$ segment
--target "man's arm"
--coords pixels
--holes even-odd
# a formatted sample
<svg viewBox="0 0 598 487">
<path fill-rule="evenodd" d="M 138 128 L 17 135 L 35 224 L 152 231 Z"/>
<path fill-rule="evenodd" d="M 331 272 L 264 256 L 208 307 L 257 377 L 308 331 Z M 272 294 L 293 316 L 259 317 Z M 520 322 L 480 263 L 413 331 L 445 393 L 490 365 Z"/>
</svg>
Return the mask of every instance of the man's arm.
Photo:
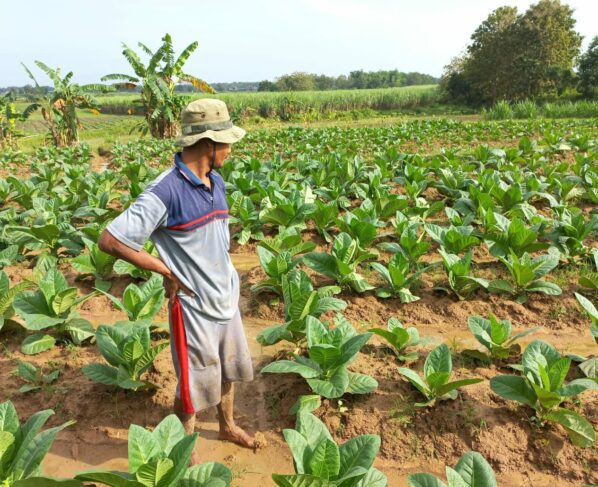
<svg viewBox="0 0 598 487">
<path fill-rule="evenodd" d="M 192 296 L 195 294 L 185 286 L 159 258 L 153 256 L 142 249 L 138 251 L 127 246 L 114 237 L 108 230 L 104 230 L 99 238 L 98 245 L 101 251 L 105 252 L 113 256 L 124 260 L 142 269 L 161 274 L 164 278 L 164 285 L 167 291 L 170 301 L 174 299 L 179 289 Z"/>
</svg>

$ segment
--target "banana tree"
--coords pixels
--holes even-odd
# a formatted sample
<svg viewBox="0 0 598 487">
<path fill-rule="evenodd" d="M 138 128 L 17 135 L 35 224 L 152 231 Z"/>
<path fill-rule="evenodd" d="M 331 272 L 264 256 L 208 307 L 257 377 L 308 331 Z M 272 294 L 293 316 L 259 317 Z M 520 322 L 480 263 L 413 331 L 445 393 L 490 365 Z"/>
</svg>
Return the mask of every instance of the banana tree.
<svg viewBox="0 0 598 487">
<path fill-rule="evenodd" d="M 5 149 L 16 149 L 18 138 L 23 137 L 25 134 L 17 128 L 17 122 L 25 121 L 35 107 L 30 106 L 21 112 L 15 106 L 16 97 L 13 91 L 9 91 L 0 97 L 0 148 Z"/>
<path fill-rule="evenodd" d="M 180 83 L 188 83 L 199 90 L 210 93 L 215 93 L 214 89 L 206 82 L 183 71 L 184 66 L 190 56 L 198 46 L 197 41 L 191 43 L 176 58 L 171 36 L 166 33 L 158 50 L 154 51 L 139 41 L 139 46 L 150 59 L 146 66 L 138 53 L 123 43 L 123 54 L 133 70 L 134 75 L 116 73 L 107 75 L 101 78 L 102 81 L 120 81 L 113 86 L 117 88 L 140 89 L 141 103 L 145 122 L 138 127 L 144 133 L 149 132 L 153 137 L 160 138 L 177 136 L 180 113 L 186 102 L 184 97 L 175 93 L 176 85 Z"/>
<path fill-rule="evenodd" d="M 35 84 L 35 100 L 29 111 L 40 109 L 44 121 L 48 128 L 50 137 L 56 147 L 61 147 L 76 144 L 79 139 L 79 130 L 81 123 L 77 115 L 77 109 L 91 109 L 99 113 L 99 106 L 94 98 L 90 95 L 88 91 L 102 89 L 97 85 L 87 85 L 81 86 L 72 82 L 73 72 L 69 72 L 62 78 L 61 68 L 54 69 L 49 67 L 41 61 L 35 61 L 36 65 L 48 76 L 53 83 L 53 90 L 47 93 L 39 84 L 30 70 L 23 64 L 24 69 Z"/>
</svg>

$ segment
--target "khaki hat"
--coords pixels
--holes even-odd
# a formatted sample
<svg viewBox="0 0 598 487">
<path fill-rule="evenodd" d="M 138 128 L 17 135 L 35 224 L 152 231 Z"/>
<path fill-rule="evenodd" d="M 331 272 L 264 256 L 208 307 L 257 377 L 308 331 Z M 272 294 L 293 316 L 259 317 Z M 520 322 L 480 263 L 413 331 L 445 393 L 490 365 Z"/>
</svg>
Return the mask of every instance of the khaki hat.
<svg viewBox="0 0 598 487">
<path fill-rule="evenodd" d="M 187 147 L 192 145 L 201 139 L 208 138 L 215 142 L 230 144 L 237 142 L 242 139 L 246 132 L 245 130 L 232 124 L 226 104 L 222 100 L 205 98 L 196 100 L 192 102 L 184 108 L 181 114 L 181 126 L 182 134 L 177 140 L 177 144 L 183 147 Z"/>
</svg>

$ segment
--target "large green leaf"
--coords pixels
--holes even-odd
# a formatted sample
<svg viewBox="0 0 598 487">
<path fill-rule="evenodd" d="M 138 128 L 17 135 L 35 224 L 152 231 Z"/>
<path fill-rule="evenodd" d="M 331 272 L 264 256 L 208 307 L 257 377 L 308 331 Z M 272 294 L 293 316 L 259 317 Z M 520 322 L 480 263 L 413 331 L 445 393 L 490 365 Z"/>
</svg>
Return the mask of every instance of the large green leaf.
<svg viewBox="0 0 598 487">
<path fill-rule="evenodd" d="M 95 331 L 92 325 L 88 320 L 81 318 L 74 318 L 67 321 L 64 327 L 64 331 L 69 333 L 73 341 L 76 345 L 80 345 L 83 341 L 94 336 Z"/>
<path fill-rule="evenodd" d="M 535 340 L 527 346 L 522 356 L 522 364 L 525 371 L 532 371 L 537 374 L 540 365 L 546 368 L 561 358 L 560 354 L 552 345 L 540 340 Z"/>
<path fill-rule="evenodd" d="M 319 408 L 321 404 L 321 397 L 318 395 L 301 395 L 295 403 L 289 410 L 289 415 L 296 414 L 303 412 L 312 412 Z"/>
<path fill-rule="evenodd" d="M 311 252 L 304 255 L 303 260 L 304 264 L 319 273 L 331 278 L 336 279 L 337 275 L 337 268 L 336 259 L 331 255 L 324 253 Z"/>
<path fill-rule="evenodd" d="M 408 368 L 400 367 L 398 369 L 399 373 L 409 380 L 414 387 L 416 387 L 427 399 L 430 395 L 430 390 L 428 386 L 417 373 Z"/>
<path fill-rule="evenodd" d="M 167 455 L 169 455 L 176 444 L 184 438 L 185 434 L 184 428 L 179 418 L 176 415 L 172 414 L 162 420 L 156 427 L 152 433 L 159 447 L 159 449 Z"/>
<path fill-rule="evenodd" d="M 584 361 L 578 366 L 586 376 L 586 377 L 594 379 L 598 379 L 598 356 Z"/>
<path fill-rule="evenodd" d="M 74 479 L 76 479 L 88 482 L 98 482 L 113 487 L 147 487 L 147 486 L 135 480 L 131 480 L 126 477 L 127 474 L 118 472 L 92 471 L 88 471 L 77 474 Z"/>
<path fill-rule="evenodd" d="M 91 364 L 86 364 L 82 369 L 84 374 L 88 377 L 95 382 L 107 385 L 115 386 L 118 385 L 118 378 L 117 380 L 118 369 L 109 365 L 93 363 Z"/>
<path fill-rule="evenodd" d="M 55 345 L 56 341 L 52 336 L 45 334 L 34 334 L 25 338 L 21 346 L 21 353 L 28 355 L 33 355 L 51 349 Z"/>
<path fill-rule="evenodd" d="M 481 382 L 484 379 L 478 378 L 472 378 L 468 379 L 463 379 L 447 383 L 442 385 L 436 389 L 436 393 L 440 396 L 447 394 L 454 390 L 456 390 L 461 387 Z"/>
<path fill-rule="evenodd" d="M 372 334 L 370 333 L 363 333 L 365 334 L 356 335 L 350 338 L 342 344 L 341 349 L 341 355 L 339 363 L 343 364 L 347 364 L 351 362 L 356 355 L 367 342 L 370 338 Z"/>
<path fill-rule="evenodd" d="M 433 372 L 428 375 L 425 379 L 430 389 L 434 391 L 438 389 L 443 386 L 447 382 L 451 375 L 447 372 Z"/>
<path fill-rule="evenodd" d="M 168 456 L 174 463 L 174 467 L 169 474 L 168 479 L 169 483 L 166 485 L 177 485 L 180 480 L 184 475 L 187 470 L 194 447 L 198 437 L 198 433 L 192 433 L 184 438 L 175 445 Z"/>
<path fill-rule="evenodd" d="M 49 269 L 39 283 L 39 288 L 45 298 L 47 304 L 49 307 L 55 296 L 61 292 L 67 290 L 69 287 L 65 277 L 56 267 Z"/>
<path fill-rule="evenodd" d="M 299 363 L 287 360 L 281 360 L 270 363 L 260 370 L 263 373 L 296 373 L 307 379 L 318 377 L 321 372 L 305 365 L 299 364 Z"/>
<path fill-rule="evenodd" d="M 141 465 L 136 472 L 135 476 L 137 480 L 147 486 L 152 487 L 157 485 L 164 484 L 170 471 L 173 469 L 174 464 L 172 460 L 168 458 L 157 458 L 147 463 Z"/>
<path fill-rule="evenodd" d="M 286 322 L 285 324 L 272 325 L 263 329 L 256 337 L 256 339 L 261 345 L 266 346 L 272 345 L 282 340 L 290 340 L 292 337 L 292 333 L 288 329 Z"/>
<path fill-rule="evenodd" d="M 558 423 L 565 428 L 571 441 L 577 446 L 582 447 L 588 447 L 594 444 L 596 435 L 592 425 L 588 420 L 576 412 L 568 410 L 564 408 L 559 408 L 559 409 L 551 412 L 544 416 L 545 419 L 557 422 Z"/>
<path fill-rule="evenodd" d="M 537 400 L 537 397 L 534 391 L 522 377 L 503 375 L 493 377 L 490 381 L 490 386 L 493 392 L 506 399 L 518 401 L 529 406 L 534 407 Z"/>
<path fill-rule="evenodd" d="M 20 424 L 17 412 L 12 402 L 10 401 L 6 401 L 0 404 L 0 431 L 5 431 L 15 435 L 19 429 Z"/>
<path fill-rule="evenodd" d="M 158 354 L 163 350 L 169 346 L 169 342 L 167 341 L 155 346 L 145 352 L 140 356 L 135 364 L 134 369 L 134 373 L 137 378 L 148 369 L 153 363 Z"/>
<path fill-rule="evenodd" d="M 276 485 L 280 487 L 334 487 L 328 480 L 322 479 L 312 475 L 300 474 L 290 475 L 272 474 L 272 478 Z"/>
<path fill-rule="evenodd" d="M 84 485 L 81 481 L 72 479 L 68 479 L 62 480 L 46 477 L 29 477 L 29 478 L 16 481 L 11 487 L 84 487 Z"/>
<path fill-rule="evenodd" d="M 130 473 L 135 473 L 143 464 L 147 463 L 160 454 L 160 446 L 158 442 L 150 432 L 138 425 L 132 424 L 129 429 L 128 440 L 128 448 L 129 470 Z"/>
<path fill-rule="evenodd" d="M 385 474 L 374 468 L 370 468 L 367 472 L 365 476 L 357 483 L 355 487 L 388 487 L 388 480 Z"/>
<path fill-rule="evenodd" d="M 341 355 L 341 350 L 333 345 L 325 344 L 315 344 L 317 345 L 310 346 L 308 352 L 311 359 L 318 363 L 322 370 L 327 371 L 333 368 L 340 361 Z"/>
<path fill-rule="evenodd" d="M 536 280 L 531 283 L 527 286 L 526 291 L 531 292 L 540 292 L 549 295 L 559 295 L 562 293 L 562 289 L 557 285 L 553 283 L 545 281 L 540 280 Z"/>
<path fill-rule="evenodd" d="M 290 429 L 284 429 L 283 433 L 285 440 L 291 451 L 294 462 L 296 472 L 302 474 L 306 472 L 308 459 L 305 454 L 308 450 L 308 443 L 306 437 L 297 431 Z M 300 410 L 298 415 L 302 414 Z"/>
<path fill-rule="evenodd" d="M 32 330 L 39 330 L 53 326 L 61 323 L 65 320 L 53 316 L 53 312 L 48 306 L 42 294 L 38 292 L 24 292 L 14 298 L 13 306 L 16 311 L 25 321 L 25 328 Z"/>
<path fill-rule="evenodd" d="M 186 472 L 179 483 L 179 487 L 228 487 L 232 481 L 232 473 L 229 468 L 222 464 L 217 462 L 209 462 L 203 464 L 191 466 Z"/>
<path fill-rule="evenodd" d="M 379 435 L 362 435 L 351 439 L 344 443 L 340 447 L 340 471 L 342 475 L 348 472 L 355 467 L 361 467 L 368 470 L 372 465 L 378 453 L 381 444 Z"/>
<path fill-rule="evenodd" d="M 11 458 L 14 451 L 16 438 L 13 434 L 7 431 L 0 431 L 0 475 L 3 476 L 3 463 L 4 465 L 8 464 Z"/>
<path fill-rule="evenodd" d="M 434 372 L 442 372 L 450 374 L 452 371 L 452 360 L 450 350 L 446 344 L 442 344 L 430 352 L 427 357 L 424 364 L 424 376 L 427 377 Z"/>
<path fill-rule="evenodd" d="M 306 440 L 307 444 L 312 451 L 316 446 L 325 439 L 329 439 L 332 440 L 330 433 L 322 421 L 311 413 L 304 412 L 297 414 L 296 429 Z"/>
<path fill-rule="evenodd" d="M 428 473 L 416 473 L 408 476 L 408 483 L 409 487 L 447 487 L 445 483 L 433 475 Z"/>
<path fill-rule="evenodd" d="M 121 355 L 118 346 L 125 338 L 128 335 L 125 329 L 117 326 L 107 325 L 100 325 L 96 332 L 96 341 L 101 354 L 107 361 L 107 362 L 116 367 L 124 363 L 124 359 Z"/>
<path fill-rule="evenodd" d="M 320 478 L 327 479 L 332 479 L 338 475 L 340 467 L 340 455 L 339 448 L 333 440 L 326 439 L 318 444 L 314 451 L 313 451 L 309 460 L 309 473 L 313 474 Z"/>
<path fill-rule="evenodd" d="M 50 409 L 37 412 L 30 416 L 26 422 L 21 427 L 19 445 L 19 451 L 26 449 L 48 420 L 54 413 L 54 411 Z"/>
<path fill-rule="evenodd" d="M 378 387 L 378 382 L 372 377 L 368 375 L 364 374 L 349 372 L 349 382 L 347 390 L 349 393 L 356 394 L 363 394 L 370 393 Z"/>
<path fill-rule="evenodd" d="M 461 458 L 455 467 L 455 471 L 464 479 L 466 484 L 471 487 L 496 487 L 497 485 L 496 479 L 492 468 L 482 455 L 477 452 L 466 452 Z"/>
<path fill-rule="evenodd" d="M 12 468 L 15 480 L 25 478 L 35 473 L 49 449 L 50 449 L 58 432 L 74 423 L 74 421 L 69 421 L 59 426 L 43 431 L 27 442 L 23 441 L 15 456 Z"/>
<path fill-rule="evenodd" d="M 61 291 L 55 294 L 51 302 L 52 309 L 56 316 L 60 316 L 69 311 L 75 302 L 77 298 L 77 292 L 76 288 L 69 288 Z"/>
<path fill-rule="evenodd" d="M 349 375 L 347 369 L 344 367 L 339 367 L 330 377 L 329 379 L 322 379 L 308 378 L 307 381 L 309 385 L 315 393 L 329 399 L 341 397 L 347 390 L 349 383 Z"/>
</svg>

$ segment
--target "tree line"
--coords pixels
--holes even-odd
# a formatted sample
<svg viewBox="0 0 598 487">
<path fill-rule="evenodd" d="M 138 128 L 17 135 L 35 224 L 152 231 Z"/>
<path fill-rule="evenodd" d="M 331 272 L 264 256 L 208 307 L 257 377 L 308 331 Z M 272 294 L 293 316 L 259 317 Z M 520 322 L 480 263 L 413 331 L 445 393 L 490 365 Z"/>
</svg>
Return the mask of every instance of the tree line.
<svg viewBox="0 0 598 487">
<path fill-rule="evenodd" d="M 582 36 L 576 31 L 572 8 L 558 0 L 541 0 L 520 14 L 516 7 L 504 6 L 492 11 L 471 36 L 471 41 L 463 54 L 454 58 L 445 68 L 441 81 L 441 87 L 448 100 L 476 106 L 491 105 L 499 101 L 540 100 L 581 97 L 591 98 L 597 96 L 598 76 L 598 36 L 594 37 L 586 52 L 580 55 Z"/>
<path fill-rule="evenodd" d="M 258 91 L 306 91 L 315 90 L 319 91 L 345 89 L 369 89 L 431 84 L 437 84 L 439 79 L 427 74 L 416 72 L 403 72 L 396 70 L 387 70 L 369 71 L 358 70 L 352 71 L 348 75 L 332 76 L 302 72 L 296 72 L 283 75 L 272 81 L 264 80 L 259 83 Z"/>
</svg>

